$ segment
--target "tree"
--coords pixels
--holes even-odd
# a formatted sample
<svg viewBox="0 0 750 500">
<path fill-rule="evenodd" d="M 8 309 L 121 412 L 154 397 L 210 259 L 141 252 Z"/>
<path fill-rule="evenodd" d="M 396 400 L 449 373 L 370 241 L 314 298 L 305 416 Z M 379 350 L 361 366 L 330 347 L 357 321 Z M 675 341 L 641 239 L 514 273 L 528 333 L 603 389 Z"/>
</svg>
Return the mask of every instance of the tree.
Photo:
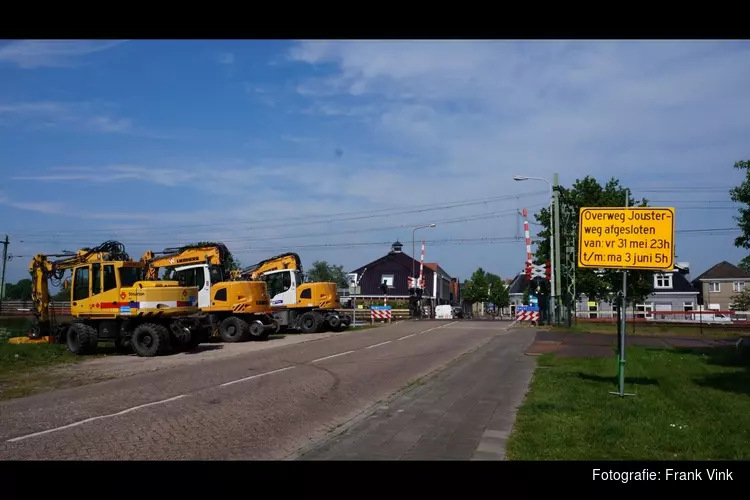
<svg viewBox="0 0 750 500">
<path fill-rule="evenodd" d="M 20 279 L 17 283 L 13 284 L 8 283 L 6 286 L 5 295 L 5 299 L 10 300 L 20 300 L 24 301 L 31 300 L 32 296 L 32 284 L 31 279 Z"/>
<path fill-rule="evenodd" d="M 745 170 L 745 179 L 739 186 L 732 188 L 729 192 L 731 200 L 736 203 L 740 203 L 746 206 L 738 209 L 738 215 L 734 217 L 742 234 L 735 239 L 734 244 L 736 247 L 750 249 L 750 160 L 741 161 L 735 162 L 734 168 L 738 170 Z M 746 257 L 743 262 L 750 260 L 750 257 Z"/>
<path fill-rule="evenodd" d="M 308 282 L 335 282 L 339 288 L 345 288 L 349 286 L 347 275 L 342 265 L 333 265 L 329 264 L 325 261 L 315 261 L 307 273 Z"/>
<path fill-rule="evenodd" d="M 462 294 L 463 300 L 472 304 L 482 302 L 486 302 L 488 299 L 488 294 L 489 282 L 485 272 L 480 266 L 464 284 L 464 289 Z"/>
<path fill-rule="evenodd" d="M 561 247 L 571 246 L 576 251 L 578 228 L 578 215 L 581 207 L 624 207 L 626 188 L 620 185 L 619 180 L 612 178 L 603 186 L 593 177 L 587 176 L 583 179 L 577 179 L 569 190 L 559 185 L 558 190 L 560 198 L 560 235 Z M 622 273 L 614 270 L 601 271 L 590 269 L 576 268 L 575 273 L 576 296 L 585 295 L 592 301 L 604 300 L 613 301 L 615 293 L 621 290 Z M 652 291 L 652 271 L 628 271 L 628 303 L 633 304 L 643 301 Z M 535 256 L 537 265 L 550 260 L 550 214 L 548 208 L 543 208 L 534 216 L 543 229 L 537 236 L 543 239 L 537 243 Z M 565 258 L 561 255 L 561 282 L 562 290 L 557 293 L 564 296 L 568 294 L 568 300 L 572 303 L 575 298 L 569 296 L 573 276 L 571 272 L 565 272 Z M 635 200 L 628 191 L 628 206 L 649 207 L 647 199 Z M 750 189 L 748 192 L 750 201 Z"/>
<path fill-rule="evenodd" d="M 746 256 L 738 263 L 738 267 L 744 271 L 750 273 L 750 256 Z"/>
<path fill-rule="evenodd" d="M 522 300 L 522 304 L 526 306 L 530 305 L 530 292 L 528 288 L 526 288 L 523 293 Z"/>
<path fill-rule="evenodd" d="M 500 310 L 509 306 L 510 305 L 509 288 L 500 277 L 491 273 L 487 273 L 489 285 L 488 301 L 494 304 L 496 313 Z"/>
<path fill-rule="evenodd" d="M 730 307 L 734 310 L 739 311 L 750 311 L 750 290 L 744 290 L 736 293 L 732 296 Z"/>
</svg>

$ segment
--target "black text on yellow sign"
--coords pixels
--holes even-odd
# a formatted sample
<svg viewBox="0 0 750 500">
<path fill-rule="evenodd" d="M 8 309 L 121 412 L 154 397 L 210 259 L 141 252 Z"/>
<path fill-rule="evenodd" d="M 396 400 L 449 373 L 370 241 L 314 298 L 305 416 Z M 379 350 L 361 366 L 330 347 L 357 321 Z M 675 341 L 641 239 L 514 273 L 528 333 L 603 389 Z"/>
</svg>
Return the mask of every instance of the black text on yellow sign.
<svg viewBox="0 0 750 500">
<path fill-rule="evenodd" d="M 600 208 L 581 208 L 579 215 L 578 248 L 578 266 L 584 268 L 666 270 L 674 270 L 674 248 L 675 214 L 674 208 Z"/>
</svg>

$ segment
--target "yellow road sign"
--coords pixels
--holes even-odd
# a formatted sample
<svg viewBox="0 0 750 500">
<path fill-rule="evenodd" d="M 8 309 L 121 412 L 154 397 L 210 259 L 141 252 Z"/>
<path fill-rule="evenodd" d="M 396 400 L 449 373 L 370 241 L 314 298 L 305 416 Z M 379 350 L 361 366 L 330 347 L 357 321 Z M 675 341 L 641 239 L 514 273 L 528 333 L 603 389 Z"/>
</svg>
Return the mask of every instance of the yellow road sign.
<svg viewBox="0 0 750 500">
<path fill-rule="evenodd" d="M 674 270 L 674 263 L 675 208 L 642 208 L 638 207 L 626 208 L 580 208 L 578 234 L 578 266 L 584 268 L 663 270 Z"/>
</svg>

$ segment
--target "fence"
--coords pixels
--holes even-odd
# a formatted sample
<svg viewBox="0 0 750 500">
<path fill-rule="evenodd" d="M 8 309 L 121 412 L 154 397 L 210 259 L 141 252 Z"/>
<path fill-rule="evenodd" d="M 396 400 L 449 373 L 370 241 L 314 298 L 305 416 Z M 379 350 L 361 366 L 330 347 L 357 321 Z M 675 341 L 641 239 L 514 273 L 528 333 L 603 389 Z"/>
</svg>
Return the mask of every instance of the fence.
<svg viewBox="0 0 750 500">
<path fill-rule="evenodd" d="M 0 316 L 32 316 L 33 301 L 10 301 L 4 300 L 0 305 Z M 59 315 L 70 315 L 70 302 L 53 302 L 51 305 L 51 313 Z"/>
<path fill-rule="evenodd" d="M 655 310 L 636 310 L 628 309 L 625 313 L 627 323 L 655 323 L 714 324 L 724 324 L 728 325 L 737 324 L 744 325 L 750 322 L 750 312 L 746 311 L 720 310 L 693 310 L 687 311 Z M 603 323 L 612 323 L 617 321 L 617 311 L 580 311 L 576 311 L 576 320 L 580 322 Z"/>
<path fill-rule="evenodd" d="M 32 310 L 33 305 L 31 301 L 3 301 L 0 307 L 0 316 L 9 317 L 17 317 L 32 316 Z M 70 315 L 70 302 L 53 302 L 51 306 L 54 314 L 62 316 Z M 410 313 L 407 307 L 404 309 L 391 309 L 391 313 L 392 321 L 401 320 L 410 318 Z M 370 321 L 371 317 L 371 313 L 369 308 L 365 309 L 356 309 L 356 320 L 359 322 Z M 352 309 L 341 309 L 344 313 L 351 314 Z"/>
</svg>

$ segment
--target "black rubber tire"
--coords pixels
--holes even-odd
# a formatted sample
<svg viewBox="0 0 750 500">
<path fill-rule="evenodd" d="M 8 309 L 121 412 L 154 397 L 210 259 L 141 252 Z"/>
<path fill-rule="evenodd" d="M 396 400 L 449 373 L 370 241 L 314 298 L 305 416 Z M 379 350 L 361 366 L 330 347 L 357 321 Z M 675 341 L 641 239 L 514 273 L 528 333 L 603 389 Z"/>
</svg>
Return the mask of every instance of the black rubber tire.
<svg viewBox="0 0 750 500">
<path fill-rule="evenodd" d="M 132 354 L 133 350 L 131 342 L 121 337 L 114 339 L 114 344 L 115 352 L 119 354 Z"/>
<path fill-rule="evenodd" d="M 95 351 L 98 343 L 98 333 L 96 329 L 83 323 L 73 323 L 69 328 L 66 337 L 66 343 L 69 351 L 74 354 L 79 355 L 84 355 L 89 354 Z"/>
<path fill-rule="evenodd" d="M 265 325 L 254 321 L 249 324 L 249 330 L 248 328 L 249 333 L 253 340 L 263 340 L 267 339 L 270 334 L 270 331 L 266 331 Z"/>
<path fill-rule="evenodd" d="M 326 316 L 322 313 L 317 311 L 313 313 L 317 316 L 318 320 L 318 328 L 314 331 L 317 333 L 321 333 L 327 331 L 328 325 L 327 326 Z"/>
<path fill-rule="evenodd" d="M 223 341 L 228 343 L 241 342 L 248 340 L 249 332 L 249 325 L 242 319 L 236 316 L 231 316 L 222 321 L 219 326 L 219 333 L 222 340 Z"/>
<path fill-rule="evenodd" d="M 321 316 L 311 311 L 307 311 L 301 315 L 298 321 L 299 328 L 302 333 L 308 334 L 315 333 L 319 329 L 322 318 Z"/>
<path fill-rule="evenodd" d="M 340 317 L 336 314 L 332 314 L 328 316 L 327 321 L 329 325 L 334 331 L 342 325 L 342 321 Z"/>
<path fill-rule="evenodd" d="M 136 327 L 133 332 L 131 340 L 131 344 L 136 354 L 140 357 L 153 357 L 168 352 L 171 348 L 169 331 L 165 326 L 152 323 L 145 323 Z"/>
<path fill-rule="evenodd" d="M 342 320 L 342 324 L 346 327 L 350 326 L 352 323 L 352 317 L 346 314 Z"/>
<path fill-rule="evenodd" d="M 281 333 L 282 329 L 282 328 L 281 324 L 277 321 L 273 320 L 271 323 L 272 328 L 270 332 L 270 334 L 277 334 Z"/>
</svg>

